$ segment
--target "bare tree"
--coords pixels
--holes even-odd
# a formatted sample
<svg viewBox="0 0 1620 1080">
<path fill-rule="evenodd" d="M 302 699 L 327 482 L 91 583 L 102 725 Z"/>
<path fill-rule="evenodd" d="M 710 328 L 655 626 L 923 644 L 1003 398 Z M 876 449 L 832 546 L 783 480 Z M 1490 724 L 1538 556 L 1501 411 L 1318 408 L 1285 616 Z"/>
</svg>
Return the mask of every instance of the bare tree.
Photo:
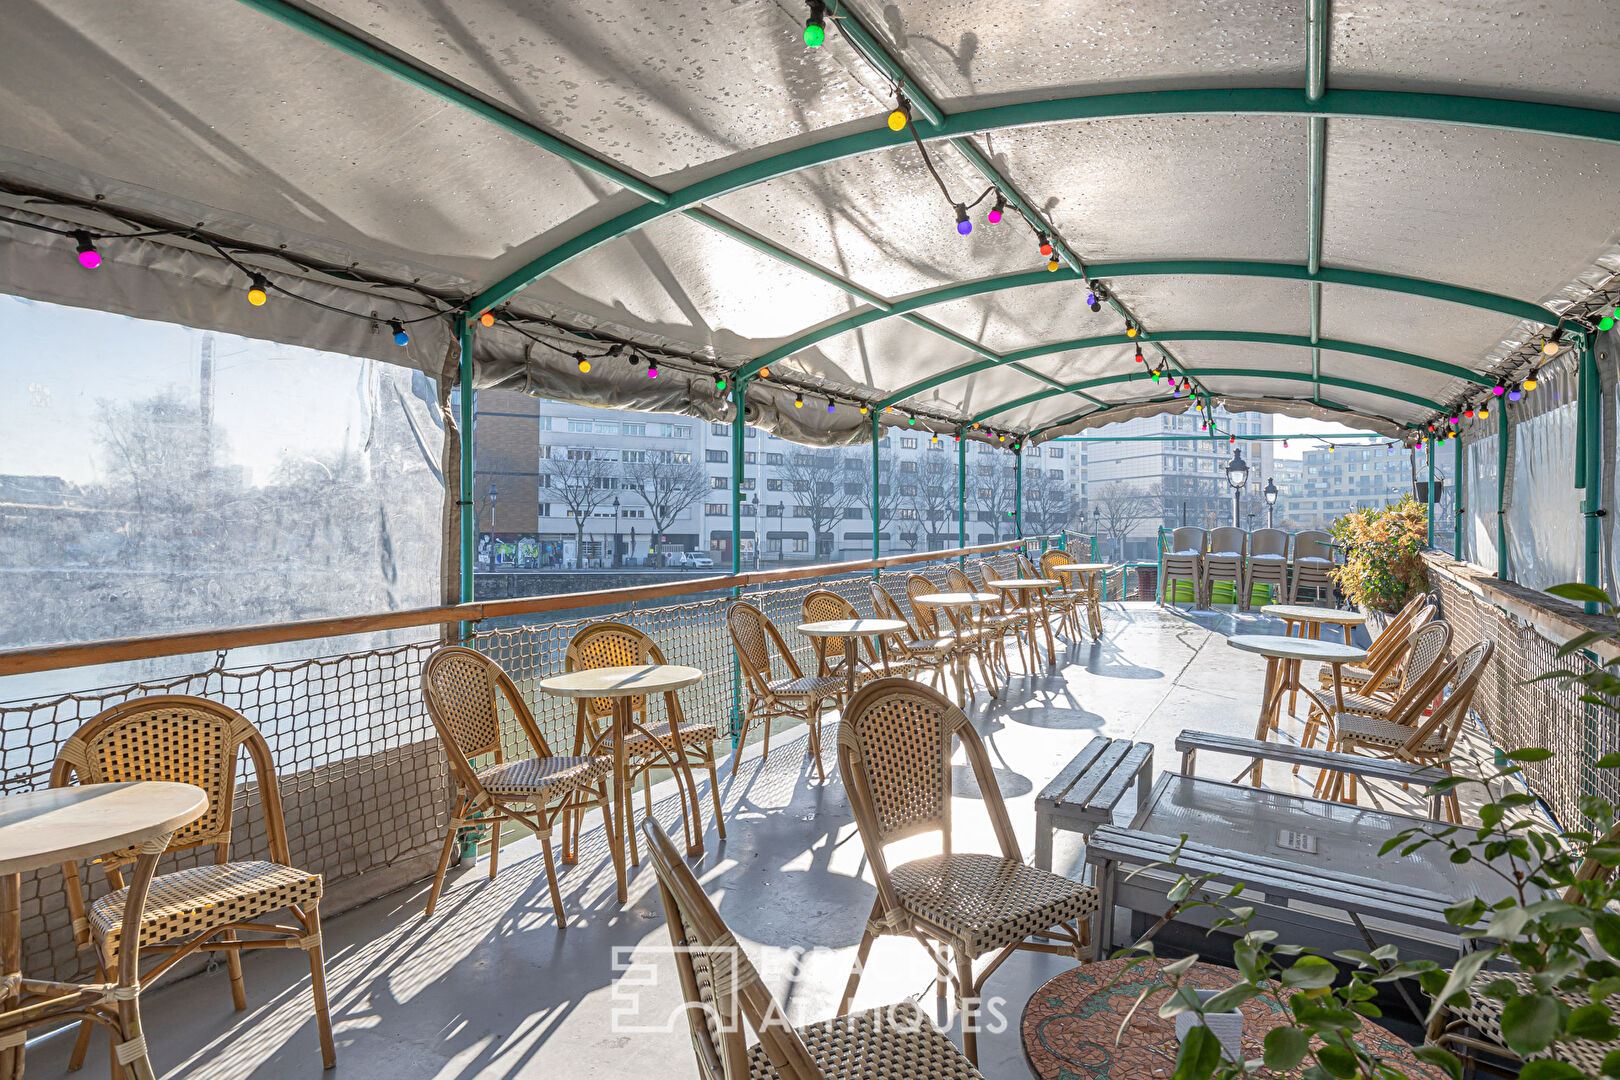
<svg viewBox="0 0 1620 1080">
<path fill-rule="evenodd" d="M 808 518 L 815 541 L 815 557 L 824 558 L 831 552 L 834 527 L 843 520 L 845 509 L 860 505 L 863 483 L 869 487 L 870 479 L 861 479 L 865 474 L 849 477 L 844 458 L 834 450 L 796 449 L 784 456 L 782 463 L 773 467 L 785 494 L 791 494 L 798 509 L 794 516 Z"/>
<path fill-rule="evenodd" d="M 707 477 L 702 469 L 691 461 L 657 460 L 631 464 L 625 471 L 626 486 L 637 495 L 647 508 L 654 537 L 665 534 L 681 513 L 702 498 L 709 489 Z"/>
<path fill-rule="evenodd" d="M 1162 520 L 1163 510 L 1163 497 L 1159 484 L 1132 484 L 1121 482 L 1114 482 L 1101 486 L 1092 497 L 1092 503 L 1100 512 L 1100 531 L 1112 540 L 1112 550 L 1117 558 L 1123 556 L 1125 539 L 1140 525 L 1147 521 Z"/>
<path fill-rule="evenodd" d="M 927 538 L 929 550 L 950 546 L 957 539 L 954 526 L 959 513 L 957 468 L 955 460 L 945 460 L 944 454 L 930 454 L 925 456 L 914 479 L 914 490 L 905 495 L 907 508 L 915 513 Z M 943 544 L 937 543 L 943 538 L 949 542 Z M 902 483 L 902 495 L 906 490 L 906 485 Z"/>
<path fill-rule="evenodd" d="M 553 456 L 542 463 L 541 475 L 545 480 L 547 497 L 556 499 L 568 507 L 576 529 L 576 568 L 583 567 L 584 535 L 587 523 L 595 510 L 613 498 L 615 493 L 616 473 L 610 463 L 596 457 L 593 451 L 586 449 L 567 450 L 563 457 Z"/>
<path fill-rule="evenodd" d="M 980 462 L 976 464 L 969 482 L 971 497 L 980 521 L 991 526 L 996 539 L 1001 539 L 1004 530 L 1010 538 L 1017 496 L 1015 470 L 1011 459 L 997 454 L 993 460 L 985 460 L 986 455 L 980 455 Z M 988 466 L 989 473 L 982 472 L 980 466 Z"/>
<path fill-rule="evenodd" d="M 1027 467 L 1022 486 L 1023 504 L 1022 521 L 1026 535 L 1050 535 L 1066 529 L 1078 510 L 1078 504 L 1071 487 L 1061 476 L 1037 475 L 1035 470 Z"/>
</svg>

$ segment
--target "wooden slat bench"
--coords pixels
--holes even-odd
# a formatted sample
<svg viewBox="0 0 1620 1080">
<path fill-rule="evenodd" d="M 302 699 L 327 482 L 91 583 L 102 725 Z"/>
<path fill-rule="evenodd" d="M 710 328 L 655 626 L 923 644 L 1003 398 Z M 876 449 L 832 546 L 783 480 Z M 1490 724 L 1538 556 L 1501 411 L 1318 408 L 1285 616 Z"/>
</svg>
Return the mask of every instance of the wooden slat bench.
<svg viewBox="0 0 1620 1080">
<path fill-rule="evenodd" d="M 1134 781 L 1137 788 L 1137 812 L 1145 806 L 1153 774 L 1152 744 L 1097 736 L 1045 787 L 1036 800 L 1036 839 L 1035 864 L 1042 869 L 1051 870 L 1054 829 L 1061 828 L 1088 836 L 1100 826 L 1111 823 L 1114 809 Z"/>
<path fill-rule="evenodd" d="M 1367 756 L 1346 754 L 1211 732 L 1184 730 L 1176 739 L 1174 748 L 1182 754 L 1181 774 L 1194 775 L 1195 756 L 1199 750 L 1241 757 L 1256 758 L 1406 784 L 1411 784 L 1426 788 L 1448 775 L 1444 770 L 1431 766 Z M 1431 817 L 1438 819 L 1440 813 L 1439 798 L 1431 798 Z"/>
</svg>

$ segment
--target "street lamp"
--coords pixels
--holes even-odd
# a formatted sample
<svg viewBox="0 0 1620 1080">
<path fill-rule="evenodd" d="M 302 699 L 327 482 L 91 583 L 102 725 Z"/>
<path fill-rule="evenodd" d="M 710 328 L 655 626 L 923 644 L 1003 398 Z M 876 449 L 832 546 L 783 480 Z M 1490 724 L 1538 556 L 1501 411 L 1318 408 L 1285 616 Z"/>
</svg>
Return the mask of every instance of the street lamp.
<svg viewBox="0 0 1620 1080">
<path fill-rule="evenodd" d="M 1274 478 L 1268 478 L 1263 494 L 1268 510 L 1268 528 L 1274 528 L 1274 509 L 1279 493 L 1274 483 Z"/>
<path fill-rule="evenodd" d="M 760 569 L 763 528 L 759 513 L 760 500 L 757 492 L 750 500 L 754 510 L 754 519 L 753 523 L 755 535 L 755 569 L 757 573 Z"/>
<path fill-rule="evenodd" d="M 620 500 L 616 495 L 611 503 L 614 513 L 615 526 L 612 564 L 614 568 L 618 568 L 620 564 L 619 533 L 620 523 Z"/>
<path fill-rule="evenodd" d="M 1098 536 L 1101 532 L 1101 524 L 1100 507 L 1093 506 L 1093 537 Z"/>
<path fill-rule="evenodd" d="M 1241 528 L 1240 502 L 1242 488 L 1246 485 L 1249 475 L 1249 466 L 1242 458 L 1240 449 L 1235 448 L 1233 457 L 1225 466 L 1226 477 L 1233 491 L 1234 507 L 1233 526 Z"/>
<path fill-rule="evenodd" d="M 491 527 L 490 531 L 492 535 L 496 532 L 496 506 L 498 499 L 498 492 L 495 486 L 492 484 L 488 491 L 491 513 Z"/>
</svg>

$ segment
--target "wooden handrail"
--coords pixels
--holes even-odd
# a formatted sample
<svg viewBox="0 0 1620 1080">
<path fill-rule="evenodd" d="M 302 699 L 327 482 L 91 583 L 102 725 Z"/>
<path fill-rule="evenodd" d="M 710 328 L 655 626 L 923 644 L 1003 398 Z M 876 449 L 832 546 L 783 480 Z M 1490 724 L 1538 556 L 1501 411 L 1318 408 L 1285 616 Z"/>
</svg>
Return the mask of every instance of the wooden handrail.
<svg viewBox="0 0 1620 1080">
<path fill-rule="evenodd" d="M 0 676 L 323 638 L 423 626 L 476 622 L 495 618 L 629 604 L 696 593 L 834 576 L 928 561 L 1001 551 L 1049 537 L 1038 537 L 932 552 L 916 552 L 876 559 L 713 576 L 651 585 L 468 603 L 370 614 L 44 646 L 0 651 Z"/>
</svg>

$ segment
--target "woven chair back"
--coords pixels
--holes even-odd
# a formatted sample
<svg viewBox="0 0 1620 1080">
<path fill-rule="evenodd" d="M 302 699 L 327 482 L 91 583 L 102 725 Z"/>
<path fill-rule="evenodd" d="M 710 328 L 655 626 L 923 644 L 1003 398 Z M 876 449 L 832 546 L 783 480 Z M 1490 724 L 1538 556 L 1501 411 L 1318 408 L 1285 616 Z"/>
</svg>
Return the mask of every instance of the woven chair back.
<svg viewBox="0 0 1620 1080">
<path fill-rule="evenodd" d="M 929 605 L 918 600 L 919 596 L 937 593 L 938 589 L 930 579 L 920 574 L 910 574 L 906 584 L 907 597 L 913 611 L 914 623 L 923 637 L 939 637 L 938 621 L 935 610 Z"/>
<path fill-rule="evenodd" d="M 1469 714 L 1475 694 L 1486 665 L 1494 651 L 1494 640 L 1487 638 L 1476 643 L 1457 656 L 1438 676 L 1433 684 L 1436 691 L 1446 696 L 1407 742 L 1405 749 L 1409 751 L 1421 751 L 1427 756 L 1444 756 L 1449 755 Z M 1444 733 L 1438 750 L 1423 750 L 1424 745 L 1432 740 L 1435 733 Z"/>
<path fill-rule="evenodd" d="M 1313 558 L 1332 561 L 1331 536 L 1325 532 L 1310 530 L 1296 534 L 1294 542 L 1294 557 L 1296 561 L 1309 558 Z"/>
<path fill-rule="evenodd" d="M 470 760 L 490 753 L 498 763 L 504 759 L 498 700 L 503 700 L 526 738 L 535 757 L 552 754 L 519 691 L 505 671 L 493 659 L 463 646 L 444 646 L 432 653 L 424 664 L 421 679 L 424 702 L 459 785 L 471 792 L 483 791 Z"/>
<path fill-rule="evenodd" d="M 775 627 L 757 607 L 744 601 L 736 601 L 727 608 L 727 627 L 745 677 L 761 692 L 765 692 L 768 683 L 774 679 L 776 658 L 780 657 L 788 672 L 794 678 L 802 677 L 802 672 Z"/>
<path fill-rule="evenodd" d="M 870 583 L 869 590 L 873 607 L 874 617 L 899 621 L 906 623 L 909 633 L 915 634 L 912 622 L 898 603 L 885 587 L 876 583 Z"/>
<path fill-rule="evenodd" d="M 225 862 L 230 843 L 239 756 L 244 747 L 252 761 L 274 862 L 290 862 L 272 759 L 266 741 L 250 721 L 225 705 L 192 696 L 164 695 L 136 698 L 101 712 L 73 734 L 60 748 L 52 770 L 51 785 L 163 781 L 193 784 L 205 791 L 209 805 L 201 817 L 177 830 L 169 845 L 170 852 L 205 845 L 219 845 L 219 861 Z M 131 847 L 102 857 L 103 869 L 111 870 L 135 861 L 138 851 Z"/>
<path fill-rule="evenodd" d="M 1196 527 L 1184 526 L 1174 529 L 1171 535 L 1171 540 L 1167 554 L 1174 555 L 1181 552 L 1189 551 L 1201 553 L 1207 550 L 1207 543 L 1208 535 L 1205 529 Z"/>
<path fill-rule="evenodd" d="M 839 727 L 838 742 L 841 775 L 881 891 L 888 892 L 886 863 L 881 852 L 885 845 L 921 833 L 940 831 L 945 852 L 951 851 L 952 755 L 958 742 L 974 774 L 1004 857 L 1022 859 L 985 747 L 960 708 L 936 690 L 909 679 L 889 678 L 873 681 L 856 693 L 847 707 Z"/>
<path fill-rule="evenodd" d="M 1250 557 L 1259 556 L 1274 556 L 1287 557 L 1289 548 L 1289 534 L 1282 530 L 1270 528 L 1256 530 L 1249 535 L 1249 546 L 1248 550 Z"/>
<path fill-rule="evenodd" d="M 579 630 L 571 640 L 564 656 L 564 670 L 568 672 L 614 667 L 660 664 L 666 663 L 663 653 L 652 638 L 639 629 L 619 622 L 606 621 L 588 625 Z M 584 699 L 585 714 L 594 721 L 611 716 L 613 704 L 612 698 Z M 630 698 L 632 712 L 645 713 L 645 696 Z"/>
<path fill-rule="evenodd" d="M 806 594 L 801 603 L 802 621 L 807 622 L 841 620 L 859 618 L 855 606 L 838 593 L 829 590 L 817 589 Z"/>
<path fill-rule="evenodd" d="M 759 1035 L 763 1049 L 775 1068 L 773 1075 L 786 1080 L 821 1080 L 822 1075 L 797 1032 L 786 1022 L 785 1015 L 762 981 L 677 849 L 655 819 L 648 817 L 642 824 L 672 944 L 672 952 L 683 994 L 700 1072 L 708 1080 L 748 1080 L 750 1074 L 745 1022 Z"/>
<path fill-rule="evenodd" d="M 1240 557 L 1246 555 L 1248 535 L 1244 530 L 1233 527 L 1218 527 L 1211 532 L 1209 537 L 1208 552 L 1211 556 L 1226 553 L 1234 554 Z"/>
<path fill-rule="evenodd" d="M 961 569 L 953 566 L 948 568 L 946 572 L 947 583 L 950 591 L 969 593 L 978 592 L 969 576 Z"/>
<path fill-rule="evenodd" d="M 1028 558 L 1021 554 L 1018 554 L 1014 556 L 1018 574 L 1026 579 L 1031 579 L 1039 576 L 1035 566 Z"/>
<path fill-rule="evenodd" d="M 1451 626 L 1443 620 L 1434 620 L 1410 634 L 1410 645 L 1406 656 L 1400 692 L 1388 715 L 1391 721 L 1410 727 L 1418 727 L 1423 721 L 1423 712 L 1434 698 L 1447 671 L 1445 655 L 1451 639 Z"/>
</svg>

